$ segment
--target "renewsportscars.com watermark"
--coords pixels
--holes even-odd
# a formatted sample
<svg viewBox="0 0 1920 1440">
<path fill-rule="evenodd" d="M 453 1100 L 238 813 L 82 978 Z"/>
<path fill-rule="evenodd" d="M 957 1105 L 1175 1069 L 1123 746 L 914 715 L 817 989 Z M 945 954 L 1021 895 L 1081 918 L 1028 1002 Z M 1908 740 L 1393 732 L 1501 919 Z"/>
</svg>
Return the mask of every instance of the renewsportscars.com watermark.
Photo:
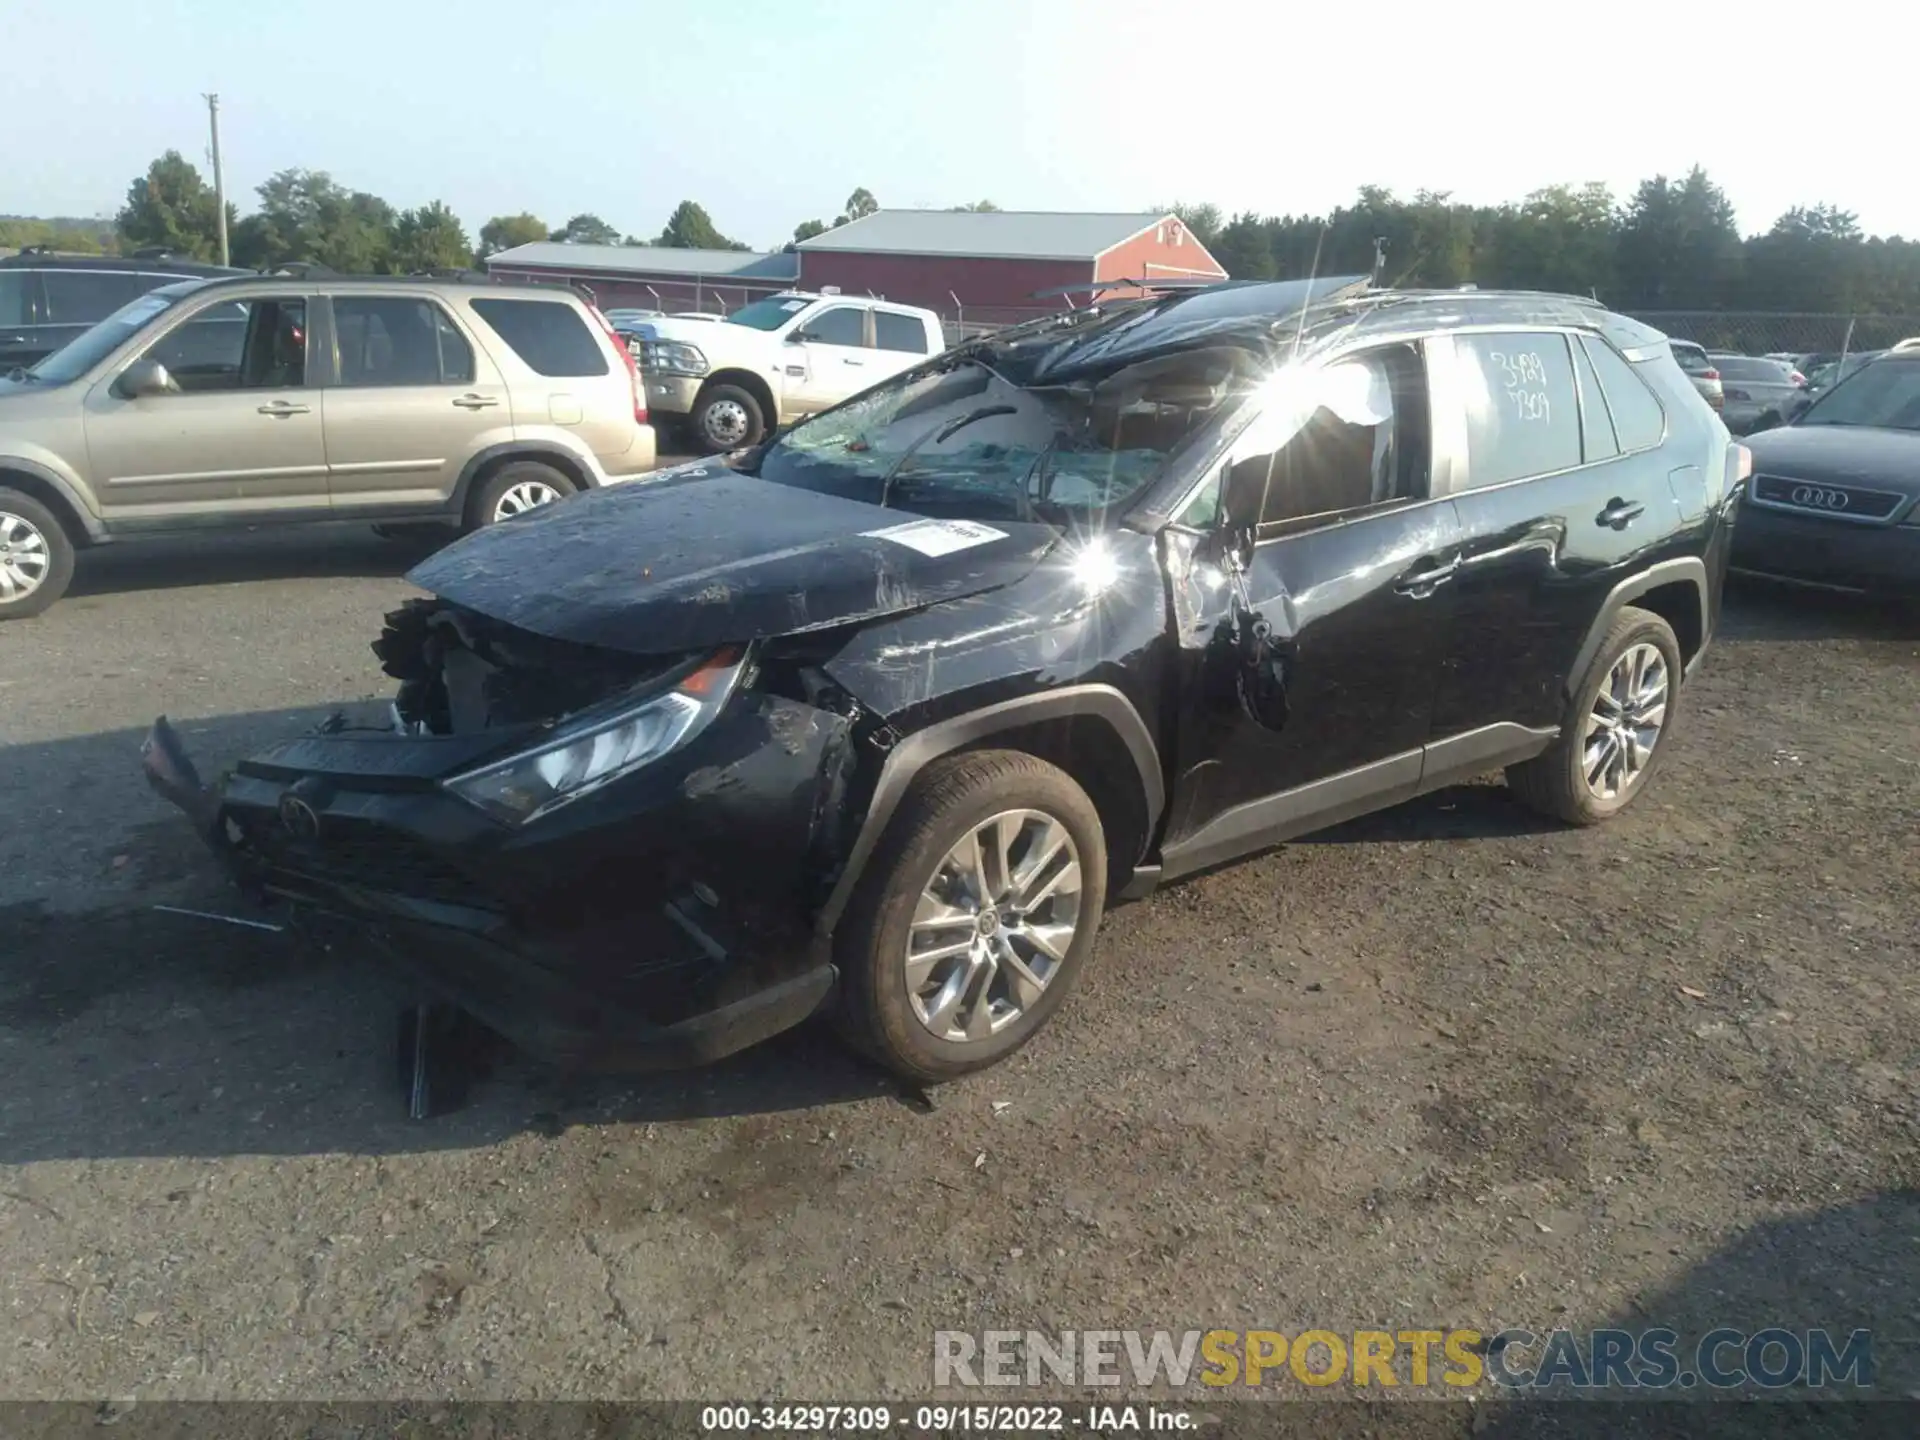
<svg viewBox="0 0 1920 1440">
<path fill-rule="evenodd" d="M 1715 1329 L 1686 1344 L 1672 1328 L 1549 1331 L 1449 1329 L 1246 1331 L 938 1331 L 934 1333 L 932 1379 L 935 1388 L 1032 1386 L 1243 1389 L 1281 1386 L 1466 1389 L 1488 1384 L 1512 1390 L 1636 1391 L 1708 1388 L 1867 1390 L 1875 1384 L 1871 1334 L 1864 1329 L 1841 1333 L 1818 1328 Z"/>
</svg>

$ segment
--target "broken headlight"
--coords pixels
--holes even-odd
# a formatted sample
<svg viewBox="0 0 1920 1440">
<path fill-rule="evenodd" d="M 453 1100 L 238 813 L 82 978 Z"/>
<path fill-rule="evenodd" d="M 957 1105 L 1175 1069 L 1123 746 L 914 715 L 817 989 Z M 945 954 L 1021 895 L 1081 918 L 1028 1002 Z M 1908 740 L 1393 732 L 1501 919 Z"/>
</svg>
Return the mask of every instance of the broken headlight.
<svg viewBox="0 0 1920 1440">
<path fill-rule="evenodd" d="M 724 705 L 744 668 L 744 653 L 734 649 L 712 657 L 671 688 L 610 715 L 604 713 L 569 724 L 536 747 L 442 782 L 443 787 L 499 820 L 512 825 L 525 824 L 676 749 L 710 722 Z"/>
</svg>

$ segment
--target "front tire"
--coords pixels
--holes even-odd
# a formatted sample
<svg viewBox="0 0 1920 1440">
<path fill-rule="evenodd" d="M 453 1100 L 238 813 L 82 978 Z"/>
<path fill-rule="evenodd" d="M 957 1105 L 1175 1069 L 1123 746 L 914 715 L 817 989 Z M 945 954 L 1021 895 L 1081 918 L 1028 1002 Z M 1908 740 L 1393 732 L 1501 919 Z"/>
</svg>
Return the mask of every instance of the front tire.
<svg viewBox="0 0 1920 1440">
<path fill-rule="evenodd" d="M 485 479 L 476 489 L 468 505 L 464 528 L 471 531 L 509 519 L 518 514 L 550 504 L 573 494 L 578 489 L 573 480 L 554 467 L 539 461 L 517 460 L 504 464 Z"/>
<path fill-rule="evenodd" d="M 1668 746 L 1683 669 L 1678 641 L 1670 625 L 1658 614 L 1628 606 L 1619 613 L 1575 689 L 1560 736 L 1549 750 L 1506 771 L 1509 786 L 1529 808 L 1572 825 L 1598 824 L 1623 810 L 1645 789 Z"/>
<path fill-rule="evenodd" d="M 1092 950 L 1104 907 L 1107 872 L 1106 842 L 1097 809 L 1067 773 L 1022 751 L 976 751 L 934 763 L 904 798 L 860 887 L 835 940 L 842 985 L 839 1026 L 853 1044 L 902 1077 L 922 1085 L 950 1080 L 992 1065 L 1026 1044 L 1064 1002 Z"/>
<path fill-rule="evenodd" d="M 701 392 L 691 417 L 694 437 L 704 452 L 711 454 L 724 454 L 758 444 L 765 432 L 766 419 L 758 402 L 749 392 L 737 386 L 720 384 L 710 386 Z"/>
<path fill-rule="evenodd" d="M 62 523 L 45 505 L 27 494 L 8 488 L 0 488 L 0 621 L 31 617 L 44 612 L 65 593 L 73 577 L 74 547 Z"/>
</svg>

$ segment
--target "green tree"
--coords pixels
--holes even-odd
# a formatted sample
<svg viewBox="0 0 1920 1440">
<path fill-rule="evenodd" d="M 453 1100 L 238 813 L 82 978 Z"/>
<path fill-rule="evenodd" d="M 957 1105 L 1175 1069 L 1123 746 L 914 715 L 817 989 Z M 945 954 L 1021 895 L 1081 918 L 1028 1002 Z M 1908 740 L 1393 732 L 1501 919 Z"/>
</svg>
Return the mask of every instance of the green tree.
<svg viewBox="0 0 1920 1440">
<path fill-rule="evenodd" d="M 975 202 L 965 203 L 951 207 L 954 212 L 977 212 L 990 213 L 999 211 L 1000 207 L 991 200 L 980 200 Z"/>
<path fill-rule="evenodd" d="M 1265 280 L 1275 277 L 1275 265 L 1266 224 L 1253 212 L 1243 212 L 1219 228 L 1213 236 L 1203 242 L 1231 278 L 1238 279 Z M 1189 219 L 1187 223 L 1190 230 L 1194 227 Z"/>
<path fill-rule="evenodd" d="M 530 213 L 522 212 L 517 214 L 496 216 L 486 222 L 479 231 L 478 258 L 483 259 L 490 255 L 526 244 L 548 241 L 551 233 L 545 223 Z"/>
<path fill-rule="evenodd" d="M 409 274 L 438 269 L 467 267 L 473 262 L 473 251 L 460 221 L 445 203 L 435 201 L 423 207 L 402 212 L 394 223 L 391 247 L 390 264 L 395 273 Z"/>
<path fill-rule="evenodd" d="M 550 238 L 556 242 L 577 244 L 614 245 L 621 243 L 621 235 L 619 231 L 598 216 L 589 212 L 576 215 L 567 221 L 565 225 L 552 233 Z"/>
<path fill-rule="evenodd" d="M 801 242 L 826 232 L 829 227 L 823 222 L 817 219 L 810 219 L 800 223 L 793 232 L 793 239 L 795 243 Z"/>
<path fill-rule="evenodd" d="M 1743 249 L 1731 203 L 1698 166 L 1677 182 L 1657 174 L 1641 184 L 1627 208 L 1618 243 L 1620 304 L 1654 311 L 1718 306 L 1737 290 Z"/>
<path fill-rule="evenodd" d="M 390 268 L 395 212 L 387 202 L 366 192 L 351 191 L 335 182 L 327 172 L 294 168 L 278 172 L 257 188 L 261 208 L 240 222 L 232 233 L 232 250 L 236 263 L 265 268 L 292 261 L 316 262 L 347 274 L 383 273 Z"/>
<path fill-rule="evenodd" d="M 218 207 L 213 191 L 197 170 L 175 150 L 169 150 L 152 162 L 145 174 L 130 183 L 125 204 L 116 218 L 116 229 L 126 250 L 158 245 L 206 260 L 218 259 Z"/>
<path fill-rule="evenodd" d="M 666 226 L 653 243 L 660 247 L 712 250 L 747 250 L 747 246 L 720 233 L 703 207 L 690 200 L 683 200 L 672 213 Z"/>
<path fill-rule="evenodd" d="M 845 203 L 841 215 L 835 224 L 844 224 L 868 216 L 879 209 L 878 203 L 872 193 L 864 187 L 858 187 L 850 194 Z"/>
</svg>

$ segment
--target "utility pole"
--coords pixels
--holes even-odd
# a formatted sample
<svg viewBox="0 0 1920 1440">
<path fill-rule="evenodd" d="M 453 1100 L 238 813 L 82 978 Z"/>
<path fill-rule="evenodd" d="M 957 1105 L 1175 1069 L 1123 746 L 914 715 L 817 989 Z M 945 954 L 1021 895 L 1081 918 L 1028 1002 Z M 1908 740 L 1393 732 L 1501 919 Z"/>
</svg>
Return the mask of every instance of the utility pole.
<svg viewBox="0 0 1920 1440">
<path fill-rule="evenodd" d="M 205 93 L 204 97 L 208 105 L 211 136 L 211 159 L 216 200 L 219 264 L 229 266 L 230 260 L 220 148 L 218 115 L 219 99 L 217 93 Z"/>
</svg>

